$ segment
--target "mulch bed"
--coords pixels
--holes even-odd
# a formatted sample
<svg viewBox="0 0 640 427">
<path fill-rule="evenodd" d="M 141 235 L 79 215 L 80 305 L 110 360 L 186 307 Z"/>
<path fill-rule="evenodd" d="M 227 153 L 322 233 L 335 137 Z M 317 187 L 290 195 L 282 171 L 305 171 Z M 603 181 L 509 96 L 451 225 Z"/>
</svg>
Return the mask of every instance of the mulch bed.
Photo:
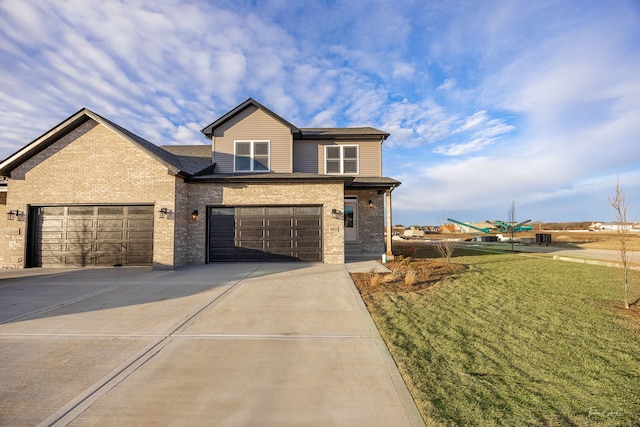
<svg viewBox="0 0 640 427">
<path fill-rule="evenodd" d="M 445 277 L 458 273 L 466 269 L 464 265 L 449 263 L 439 259 L 406 259 L 402 261 L 394 261 L 384 264 L 393 272 L 389 273 L 375 273 L 371 272 L 363 273 L 352 273 L 351 276 L 360 294 L 364 296 L 379 293 L 416 292 L 432 287 Z M 408 271 L 414 271 L 415 277 L 414 283 L 407 283 L 405 277 Z"/>
</svg>

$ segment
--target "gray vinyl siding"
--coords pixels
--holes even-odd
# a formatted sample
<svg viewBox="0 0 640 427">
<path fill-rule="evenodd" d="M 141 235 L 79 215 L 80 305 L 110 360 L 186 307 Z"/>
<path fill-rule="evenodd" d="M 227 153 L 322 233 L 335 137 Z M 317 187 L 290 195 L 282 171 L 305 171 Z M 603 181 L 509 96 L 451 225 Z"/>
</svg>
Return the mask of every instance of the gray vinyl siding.
<svg viewBox="0 0 640 427">
<path fill-rule="evenodd" d="M 325 173 L 325 145 L 355 145 L 359 146 L 359 171 L 358 176 L 369 177 L 382 177 L 381 146 L 380 140 L 366 141 L 361 141 L 310 140 L 308 141 L 294 141 L 294 171 L 308 173 Z"/>
<path fill-rule="evenodd" d="M 217 173 L 234 173 L 234 141 L 243 140 L 251 140 L 270 141 L 270 171 L 278 173 L 292 173 L 292 135 L 290 129 L 263 111 L 251 106 L 215 130 L 214 135 L 214 160 Z"/>
</svg>

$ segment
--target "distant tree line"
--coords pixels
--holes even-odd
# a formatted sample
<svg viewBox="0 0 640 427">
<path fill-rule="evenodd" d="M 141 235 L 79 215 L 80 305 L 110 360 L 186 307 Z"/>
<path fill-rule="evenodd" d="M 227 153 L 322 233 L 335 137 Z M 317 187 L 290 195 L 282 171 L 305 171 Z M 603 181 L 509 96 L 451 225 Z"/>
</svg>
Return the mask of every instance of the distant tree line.
<svg viewBox="0 0 640 427">
<path fill-rule="evenodd" d="M 589 226 L 593 224 L 593 221 L 583 221 L 581 222 L 550 222 L 546 223 L 540 222 L 535 222 L 533 225 L 535 230 L 588 230 Z"/>
</svg>

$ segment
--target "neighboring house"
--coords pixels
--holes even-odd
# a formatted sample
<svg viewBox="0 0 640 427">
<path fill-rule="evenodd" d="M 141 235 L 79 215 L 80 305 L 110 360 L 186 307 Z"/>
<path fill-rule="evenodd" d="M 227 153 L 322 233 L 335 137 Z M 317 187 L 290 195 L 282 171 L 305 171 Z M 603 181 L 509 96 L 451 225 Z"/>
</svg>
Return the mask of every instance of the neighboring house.
<svg viewBox="0 0 640 427">
<path fill-rule="evenodd" d="M 0 163 L 0 175 L 7 178 L 0 201 L 5 204 L 7 214 L 0 217 L 2 268 L 16 268 L 46 266 L 147 265 L 163 268 L 220 261 L 263 261 L 296 259 L 329 263 L 344 263 L 346 246 L 378 254 L 390 253 L 390 237 L 385 243 L 384 230 L 385 211 L 390 232 L 391 192 L 400 182 L 382 176 L 382 143 L 390 134 L 371 128 L 298 128 L 251 98 L 203 129 L 209 144 L 159 147 L 89 110 L 82 109 Z"/>
<path fill-rule="evenodd" d="M 629 232 L 636 232 L 640 231 L 640 225 L 632 223 L 628 223 L 624 225 L 620 223 L 606 222 L 605 223 L 601 222 L 596 222 L 589 226 L 589 231 L 616 231 L 625 230 Z"/>
</svg>

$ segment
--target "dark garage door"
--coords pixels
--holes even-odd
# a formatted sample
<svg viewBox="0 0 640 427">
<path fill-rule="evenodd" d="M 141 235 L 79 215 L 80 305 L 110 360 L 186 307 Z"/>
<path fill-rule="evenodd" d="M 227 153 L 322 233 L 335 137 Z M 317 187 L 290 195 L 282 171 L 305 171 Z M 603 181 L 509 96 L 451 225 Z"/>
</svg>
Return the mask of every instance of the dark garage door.
<svg viewBox="0 0 640 427">
<path fill-rule="evenodd" d="M 153 232 L 154 210 L 153 206 L 47 206 L 31 208 L 30 216 L 29 266 L 53 267 L 58 266 L 101 266 L 124 265 L 152 265 L 153 249 Z"/>
<path fill-rule="evenodd" d="M 266 207 L 211 207 L 208 212 L 209 226 L 209 261 L 270 261 L 287 260 L 322 261 L 322 206 L 268 206 Z"/>
</svg>

